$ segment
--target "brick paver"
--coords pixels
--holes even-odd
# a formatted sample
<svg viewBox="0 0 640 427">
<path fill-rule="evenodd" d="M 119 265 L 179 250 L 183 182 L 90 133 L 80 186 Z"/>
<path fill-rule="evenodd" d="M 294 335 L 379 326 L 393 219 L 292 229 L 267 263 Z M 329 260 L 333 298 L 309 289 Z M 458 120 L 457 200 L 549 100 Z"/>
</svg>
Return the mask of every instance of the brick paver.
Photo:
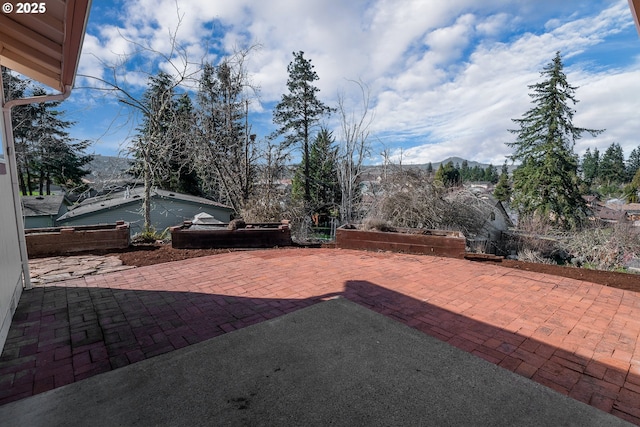
<svg viewBox="0 0 640 427">
<path fill-rule="evenodd" d="M 342 296 L 567 395 L 640 425 L 640 294 L 575 280 L 454 259 L 333 249 L 282 249 L 230 253 L 75 279 L 34 288 L 23 293 L 0 362 L 0 404 L 26 397 L 257 323 L 336 296 Z"/>
</svg>

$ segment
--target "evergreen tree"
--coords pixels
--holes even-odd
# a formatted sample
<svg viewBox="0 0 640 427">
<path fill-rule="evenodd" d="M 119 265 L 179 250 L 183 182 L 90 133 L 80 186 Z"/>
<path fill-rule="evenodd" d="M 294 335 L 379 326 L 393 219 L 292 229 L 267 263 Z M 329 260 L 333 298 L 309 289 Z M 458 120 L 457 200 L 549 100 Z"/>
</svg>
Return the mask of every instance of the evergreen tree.
<svg viewBox="0 0 640 427">
<path fill-rule="evenodd" d="M 484 173 L 483 180 L 489 182 L 493 184 L 497 184 L 499 177 L 497 170 L 494 166 L 490 164 L 486 169 L 485 167 Z"/>
<path fill-rule="evenodd" d="M 512 193 L 511 188 L 509 181 L 508 170 L 505 163 L 503 167 L 497 183 L 493 194 L 496 199 L 501 202 L 509 202 Z"/>
<path fill-rule="evenodd" d="M 313 141 L 310 148 L 309 166 L 311 198 L 311 209 L 320 213 L 327 213 L 331 210 L 333 206 L 340 204 L 341 193 L 338 181 L 336 161 L 337 155 L 337 149 L 334 145 L 335 140 L 331 132 L 327 128 L 322 128 Z M 296 198 L 304 198 L 304 171 L 307 169 L 304 164 L 300 164 L 296 171 L 292 184 L 292 196 Z"/>
<path fill-rule="evenodd" d="M 15 142 L 19 186 L 22 193 L 31 195 L 36 187 L 41 195 L 51 194 L 51 185 L 56 184 L 69 189 L 76 189 L 84 186 L 82 178 L 89 172 L 83 168 L 93 157 L 84 153 L 90 145 L 88 141 L 80 141 L 70 136 L 68 130 L 74 123 L 63 119 L 64 112 L 58 109 L 60 102 L 49 102 L 15 107 L 12 112 L 12 124 Z M 9 100 L 29 96 L 41 96 L 47 94 L 43 88 L 37 86 L 31 90 L 27 82 L 9 72 L 3 66 L 2 71 L 5 99 Z"/>
<path fill-rule="evenodd" d="M 604 153 L 600 162 L 600 171 L 599 176 L 602 182 L 606 183 L 609 185 L 618 185 L 626 181 L 626 172 L 624 160 L 624 155 L 621 146 L 616 143 L 612 143 Z"/>
<path fill-rule="evenodd" d="M 469 162 L 465 159 L 462 163 L 460 169 L 460 176 L 463 182 L 464 181 L 468 181 L 470 177 L 470 169 L 468 163 Z"/>
<path fill-rule="evenodd" d="M 427 172 L 430 177 L 433 173 L 433 166 L 431 162 L 429 162 L 427 166 Z"/>
<path fill-rule="evenodd" d="M 199 156 L 196 160 L 198 170 L 207 194 L 219 201 L 231 205 L 238 213 L 253 191 L 253 179 L 257 173 L 255 161 L 255 135 L 249 135 L 250 131 L 248 120 L 248 100 L 244 92 L 248 86 L 247 75 L 243 65 L 244 56 L 240 54 L 223 61 L 217 66 L 205 64 L 200 81 L 197 95 L 198 113 Z"/>
<path fill-rule="evenodd" d="M 35 113 L 32 117 L 30 137 L 35 146 L 35 155 L 32 159 L 34 164 L 34 168 L 37 172 L 39 194 L 51 194 L 51 184 L 57 184 L 69 189 L 75 189 L 83 187 L 82 177 L 90 173 L 82 167 L 90 162 L 93 157 L 83 153 L 90 145 L 88 141 L 79 141 L 71 137 L 67 130 L 75 123 L 63 119 L 64 112 L 57 109 L 61 102 L 35 104 L 31 110 Z M 33 96 L 43 96 L 47 93 L 42 88 L 38 88 L 33 91 Z"/>
<path fill-rule="evenodd" d="M 626 174 L 627 178 L 626 181 L 632 181 L 636 173 L 640 168 L 640 146 L 632 150 L 626 163 Z"/>
<path fill-rule="evenodd" d="M 287 82 L 288 93 L 283 95 L 281 100 L 274 109 L 273 122 L 281 127 L 276 131 L 276 135 L 285 135 L 284 146 L 288 147 L 293 145 L 300 144 L 303 152 L 304 176 L 304 198 L 306 202 L 311 202 L 310 154 L 310 138 L 312 129 L 320 120 L 324 116 L 330 113 L 331 109 L 317 98 L 318 88 L 314 86 L 313 82 L 319 79 L 310 60 L 304 59 L 304 52 L 293 53 L 294 59 L 287 67 L 289 75 Z"/>
<path fill-rule="evenodd" d="M 513 201 L 522 216 L 539 215 L 564 228 L 576 227 L 586 215 L 586 207 L 579 190 L 578 159 L 573 150 L 576 141 L 585 132 L 595 136 L 603 131 L 576 127 L 572 123 L 574 111 L 567 103 L 577 103 L 574 93 L 577 88 L 569 84 L 563 70 L 563 65 L 559 51 L 553 59 L 540 73 L 544 80 L 528 87 L 534 92 L 530 94 L 534 106 L 519 119 L 513 119 L 520 129 L 509 130 L 516 135 L 516 142 L 506 144 L 514 149 L 511 159 L 522 163 L 513 174 Z"/>
<path fill-rule="evenodd" d="M 640 168 L 638 168 L 634 176 L 629 184 L 625 188 L 625 194 L 627 203 L 636 203 L 640 202 L 639 191 L 640 193 Z"/>
<path fill-rule="evenodd" d="M 483 180 L 484 176 L 484 171 L 480 166 L 476 165 L 475 165 L 471 168 L 469 176 L 469 180 L 474 182 L 481 181 Z"/>
<path fill-rule="evenodd" d="M 597 148 L 595 148 L 592 154 L 591 151 L 588 147 L 583 157 L 582 164 L 582 170 L 583 178 L 588 186 L 591 186 L 599 176 L 600 170 L 600 154 Z"/>
<path fill-rule="evenodd" d="M 195 116 L 195 109 L 190 97 L 187 93 L 184 93 L 177 98 L 175 105 L 175 125 L 176 129 L 173 143 L 175 147 L 173 154 L 168 163 L 169 170 L 163 186 L 167 189 L 183 193 L 199 196 L 203 196 L 202 183 L 193 164 L 191 150 L 193 149 L 188 138 L 184 138 L 185 135 L 194 135 L 196 121 Z"/>
<path fill-rule="evenodd" d="M 434 179 L 439 182 L 446 186 L 455 186 L 459 185 L 460 181 L 460 174 L 458 168 L 457 170 L 451 160 L 444 165 L 441 163 L 436 174 Z"/>
</svg>

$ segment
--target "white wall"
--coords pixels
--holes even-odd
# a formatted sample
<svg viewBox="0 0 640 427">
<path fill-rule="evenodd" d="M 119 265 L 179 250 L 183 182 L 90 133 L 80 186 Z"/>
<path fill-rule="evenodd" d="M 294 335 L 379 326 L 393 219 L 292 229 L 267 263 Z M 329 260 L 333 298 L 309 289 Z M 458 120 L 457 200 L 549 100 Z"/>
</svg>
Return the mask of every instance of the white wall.
<svg viewBox="0 0 640 427">
<path fill-rule="evenodd" d="M 5 343 L 13 315 L 22 291 L 22 268 L 14 207 L 13 203 L 12 188 L 8 166 L 5 174 L 0 174 L 0 290 L 0 352 Z"/>
</svg>

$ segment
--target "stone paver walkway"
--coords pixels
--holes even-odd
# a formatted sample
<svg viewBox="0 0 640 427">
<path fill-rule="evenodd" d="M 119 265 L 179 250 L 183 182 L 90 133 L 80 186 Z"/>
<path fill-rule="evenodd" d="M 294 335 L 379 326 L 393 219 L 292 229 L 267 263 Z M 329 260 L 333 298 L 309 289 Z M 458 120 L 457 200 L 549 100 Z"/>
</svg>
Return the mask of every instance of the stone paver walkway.
<svg viewBox="0 0 640 427">
<path fill-rule="evenodd" d="M 84 277 L 88 275 L 103 274 L 130 269 L 136 267 L 123 265 L 122 261 L 115 255 L 104 256 L 94 255 L 75 255 L 71 256 L 60 256 L 43 258 L 29 259 L 30 275 L 32 283 L 35 287 L 35 285 L 57 282 L 74 278 Z"/>
<path fill-rule="evenodd" d="M 640 294 L 575 280 L 453 259 L 332 249 L 282 249 L 222 254 L 70 280 L 39 286 L 23 293 L 0 362 L 0 404 L 29 396 L 253 324 L 339 295 L 388 316 L 482 358 L 598 408 L 640 425 Z"/>
</svg>

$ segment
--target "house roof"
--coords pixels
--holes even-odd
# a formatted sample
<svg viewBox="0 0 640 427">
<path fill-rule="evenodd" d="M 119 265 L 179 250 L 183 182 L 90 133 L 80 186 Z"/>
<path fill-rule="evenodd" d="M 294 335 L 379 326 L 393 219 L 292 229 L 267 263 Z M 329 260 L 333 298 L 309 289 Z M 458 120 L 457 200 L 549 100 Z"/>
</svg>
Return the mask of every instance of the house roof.
<svg viewBox="0 0 640 427">
<path fill-rule="evenodd" d="M 638 31 L 640 34 L 640 0 L 628 0 L 632 15 L 634 19 L 635 24 Z"/>
<path fill-rule="evenodd" d="M 64 195 L 51 195 L 49 196 L 23 196 L 21 197 L 23 208 L 23 214 L 28 217 L 45 216 L 58 216 L 61 206 L 64 202 Z"/>
<path fill-rule="evenodd" d="M 598 196 L 594 195 L 583 195 L 582 197 L 585 202 L 589 203 L 596 202 L 599 200 Z"/>
<path fill-rule="evenodd" d="M 115 192 L 105 195 L 87 199 L 71 209 L 57 220 L 62 221 L 81 216 L 130 204 L 141 202 L 144 194 L 144 187 L 139 187 L 126 191 Z M 229 211 L 234 211 L 231 207 L 205 198 L 164 190 L 154 189 L 152 192 L 152 199 L 173 199 L 195 204 L 210 206 Z"/>
<path fill-rule="evenodd" d="M 619 221 L 624 214 L 621 210 L 617 209 L 613 209 L 609 207 L 601 205 L 596 205 L 593 209 L 595 217 L 602 220 L 609 221 Z"/>
<path fill-rule="evenodd" d="M 36 3 L 26 3 L 8 2 L 3 4 L 3 13 L 0 13 L 0 64 L 61 92 L 73 85 L 90 8 L 91 0 L 56 0 Z M 27 7 L 31 13 L 18 13 L 19 6 L 25 12 Z M 8 4 L 13 10 L 8 12 Z M 37 13 L 32 12 L 37 9 Z"/>
<path fill-rule="evenodd" d="M 627 203 L 629 204 L 624 204 L 620 206 L 620 210 L 624 211 L 626 215 L 636 215 L 640 214 L 640 203 Z"/>
</svg>

